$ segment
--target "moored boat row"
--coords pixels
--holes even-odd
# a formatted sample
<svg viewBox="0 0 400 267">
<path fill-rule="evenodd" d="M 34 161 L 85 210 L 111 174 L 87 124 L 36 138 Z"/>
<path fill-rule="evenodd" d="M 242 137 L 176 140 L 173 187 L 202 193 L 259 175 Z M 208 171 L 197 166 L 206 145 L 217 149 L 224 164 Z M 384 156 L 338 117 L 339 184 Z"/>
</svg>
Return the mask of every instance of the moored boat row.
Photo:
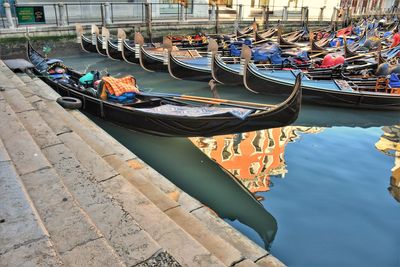
<svg viewBox="0 0 400 267">
<path fill-rule="evenodd" d="M 93 25 L 91 38 L 84 35 L 81 26 L 77 25 L 77 32 L 83 50 L 100 54 L 116 60 L 123 60 L 131 64 L 140 64 L 145 70 L 168 72 L 173 78 L 200 81 L 208 81 L 212 79 L 219 83 L 229 85 L 240 85 L 253 93 L 281 95 L 288 96 L 301 76 L 303 91 L 303 100 L 317 104 L 372 109 L 400 109 L 400 84 L 391 81 L 399 78 L 396 71 L 386 72 L 383 77 L 377 70 L 384 64 L 389 64 L 391 69 L 396 65 L 387 62 L 394 60 L 400 50 L 399 46 L 390 46 L 398 25 L 398 21 L 394 21 L 386 25 L 386 32 L 379 32 L 376 23 L 363 21 L 336 31 L 332 28 L 328 30 L 321 29 L 312 31 L 305 25 L 300 29 L 291 33 L 283 34 L 282 25 L 261 31 L 257 30 L 256 23 L 235 34 L 220 37 L 215 40 L 211 38 L 203 38 L 201 43 L 184 47 L 178 42 L 172 42 L 182 38 L 167 37 L 160 44 L 146 43 L 140 33 L 135 33 L 134 40 L 127 39 L 124 31 L 119 28 L 116 38 L 111 37 L 107 29 L 103 27 L 101 36 L 97 27 Z"/>
</svg>

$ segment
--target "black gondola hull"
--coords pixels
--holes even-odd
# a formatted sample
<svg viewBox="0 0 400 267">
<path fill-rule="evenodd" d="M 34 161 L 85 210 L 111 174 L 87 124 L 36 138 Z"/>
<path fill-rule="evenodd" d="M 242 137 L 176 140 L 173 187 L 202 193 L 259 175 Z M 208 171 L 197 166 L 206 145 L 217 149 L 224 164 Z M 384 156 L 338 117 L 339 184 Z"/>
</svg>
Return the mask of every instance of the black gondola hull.
<svg viewBox="0 0 400 267">
<path fill-rule="evenodd" d="M 359 108 L 379 110 L 400 110 L 400 95 L 390 95 L 364 94 L 355 92 L 351 92 L 327 90 L 312 87 L 302 86 L 303 92 L 303 101 L 314 104 L 336 106 L 342 107 Z M 268 77 L 261 75 L 249 66 L 246 67 L 244 77 L 244 81 L 246 88 L 255 93 L 277 95 L 285 95 L 290 94 L 292 87 L 289 83 L 280 83 L 273 79 L 268 79 Z"/>
<path fill-rule="evenodd" d="M 229 68 L 229 65 L 223 63 L 219 56 L 214 55 L 212 61 L 212 75 L 213 79 L 220 83 L 228 85 L 242 85 L 243 83 L 243 75 L 239 74 L 238 72 L 234 70 Z"/>
<path fill-rule="evenodd" d="M 107 51 L 106 51 L 108 56 L 112 59 L 117 60 L 124 60 L 122 56 L 122 51 L 118 51 L 118 46 L 115 44 L 110 40 L 108 40 L 107 45 Z"/>
<path fill-rule="evenodd" d="M 81 47 L 84 51 L 92 53 L 97 53 L 96 45 L 92 44 L 92 40 L 83 35 L 81 35 Z"/>
<path fill-rule="evenodd" d="M 184 63 L 185 62 L 178 59 L 177 59 L 170 53 L 168 65 L 168 70 L 171 76 L 175 78 L 180 79 L 198 81 L 210 81 L 212 78 L 211 69 L 209 70 L 199 70 L 194 68 L 189 65 Z"/>
<path fill-rule="evenodd" d="M 96 48 L 98 53 L 103 56 L 108 56 L 107 53 L 107 48 L 104 49 L 103 46 L 103 42 L 102 38 L 97 37 L 97 39 Z"/>
<path fill-rule="evenodd" d="M 122 56 L 124 60 L 128 63 L 133 64 L 140 64 L 139 58 L 137 56 L 136 58 L 135 48 L 129 45 L 127 40 L 123 40 L 122 51 Z"/>
<path fill-rule="evenodd" d="M 140 57 L 139 61 L 142 68 L 148 71 L 163 72 L 168 72 L 168 65 L 164 63 L 163 59 L 159 57 L 157 57 L 153 55 L 149 52 L 142 46 L 140 48 Z"/>
</svg>

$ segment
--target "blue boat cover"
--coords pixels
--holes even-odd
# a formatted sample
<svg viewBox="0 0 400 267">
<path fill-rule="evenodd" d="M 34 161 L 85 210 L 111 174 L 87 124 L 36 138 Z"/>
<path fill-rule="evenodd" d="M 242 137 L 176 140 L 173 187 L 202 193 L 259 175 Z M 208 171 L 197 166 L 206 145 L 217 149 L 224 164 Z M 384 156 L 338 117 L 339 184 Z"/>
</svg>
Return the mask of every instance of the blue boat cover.
<svg viewBox="0 0 400 267">
<path fill-rule="evenodd" d="M 208 58 L 206 57 L 201 57 L 197 58 L 190 59 L 184 60 L 181 61 L 189 64 L 192 65 L 194 65 L 203 66 L 208 65 Z"/>
<path fill-rule="evenodd" d="M 390 78 L 389 83 L 390 87 L 395 88 L 400 88 L 400 80 L 397 74 L 396 73 L 392 73 L 390 76 Z"/>
<path fill-rule="evenodd" d="M 133 92 L 128 92 L 121 94 L 123 95 L 118 96 L 111 94 L 107 92 L 107 100 L 112 101 L 110 102 L 125 103 L 132 103 L 135 98 L 135 93 Z"/>
</svg>

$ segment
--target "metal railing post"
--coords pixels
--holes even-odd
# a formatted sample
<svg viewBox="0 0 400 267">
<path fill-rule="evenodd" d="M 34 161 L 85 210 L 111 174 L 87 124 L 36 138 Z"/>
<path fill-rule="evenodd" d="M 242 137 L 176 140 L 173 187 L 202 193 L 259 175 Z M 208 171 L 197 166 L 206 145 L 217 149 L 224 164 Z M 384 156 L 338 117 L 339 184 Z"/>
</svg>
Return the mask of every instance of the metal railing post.
<svg viewBox="0 0 400 267">
<path fill-rule="evenodd" d="M 152 21 L 151 8 L 151 4 L 147 3 L 145 3 L 145 17 L 147 29 L 148 34 L 150 41 L 151 43 L 152 41 L 152 26 L 151 28 Z"/>
<path fill-rule="evenodd" d="M 320 8 L 320 12 L 318 20 L 321 22 L 323 21 L 324 15 L 324 9 L 327 7 L 325 6 L 324 6 Z"/>
<path fill-rule="evenodd" d="M 100 4 L 101 19 L 102 26 L 105 26 L 104 12 L 103 7 L 103 3 Z"/>
<path fill-rule="evenodd" d="M 215 2 L 212 2 L 211 7 L 210 19 L 211 21 L 215 21 L 216 19 L 216 6 Z"/>
<path fill-rule="evenodd" d="M 104 8 L 105 21 L 105 25 L 109 25 L 112 24 L 111 17 L 110 4 L 109 2 L 105 2 L 103 6 Z"/>
<path fill-rule="evenodd" d="M 238 6 L 238 16 L 237 20 L 240 21 L 242 20 L 243 12 L 243 6 L 244 5 L 240 4 Z"/>
<path fill-rule="evenodd" d="M 59 14 L 59 18 L 60 26 L 65 26 L 66 24 L 65 18 L 66 20 L 65 11 L 65 7 L 64 3 L 60 2 L 62 3 L 58 3 Z"/>
<path fill-rule="evenodd" d="M 113 3 L 110 3 L 111 15 L 111 22 L 114 23 L 114 14 L 113 7 Z"/>
<path fill-rule="evenodd" d="M 180 17 L 180 21 L 186 21 L 186 13 L 187 9 L 186 11 L 187 8 L 185 4 L 185 2 L 181 2 L 180 4 L 181 12 Z"/>
<path fill-rule="evenodd" d="M 69 15 L 68 8 L 68 4 L 65 4 L 65 8 L 66 14 L 67 25 L 69 25 Z"/>
<path fill-rule="evenodd" d="M 58 18 L 57 9 L 57 4 L 53 4 L 54 12 L 56 23 L 57 26 L 60 26 Z"/>
<path fill-rule="evenodd" d="M 10 4 L 7 2 L 6 1 L 3 5 L 3 8 L 4 6 L 7 22 L 8 28 L 15 28 L 15 27 L 12 16 L 11 11 Z"/>
<path fill-rule="evenodd" d="M 282 17 L 282 21 L 286 22 L 288 19 L 288 7 L 286 6 L 283 7 Z"/>
<path fill-rule="evenodd" d="M 215 32 L 218 33 L 219 31 L 219 6 L 217 3 L 216 8 L 216 13 L 215 28 Z"/>
</svg>

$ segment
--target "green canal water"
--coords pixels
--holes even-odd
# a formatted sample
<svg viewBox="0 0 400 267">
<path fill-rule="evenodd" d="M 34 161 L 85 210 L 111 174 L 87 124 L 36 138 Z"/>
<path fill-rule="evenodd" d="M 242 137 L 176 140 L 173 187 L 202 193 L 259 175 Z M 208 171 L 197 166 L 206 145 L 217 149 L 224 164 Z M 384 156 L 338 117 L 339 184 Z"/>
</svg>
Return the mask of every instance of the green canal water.
<svg viewBox="0 0 400 267">
<path fill-rule="evenodd" d="M 165 138 L 130 131 L 97 118 L 92 119 L 146 162 L 181 188 L 216 212 L 219 216 L 258 244 L 268 249 L 288 266 L 400 266 L 400 125 L 400 112 L 378 112 L 362 110 L 303 105 L 299 119 L 292 125 L 282 128 L 208 138 Z M 114 76 L 130 74 L 135 76 L 141 89 L 163 92 L 171 92 L 211 96 L 207 83 L 174 80 L 168 74 L 146 72 L 139 67 L 91 54 L 80 54 L 63 58 L 66 64 L 80 71 L 95 70 L 107 71 Z M 223 98 L 262 102 L 278 102 L 278 99 L 253 94 L 240 87 L 218 86 L 218 93 Z M 236 179 L 232 178 L 224 170 L 235 175 Z"/>
</svg>

